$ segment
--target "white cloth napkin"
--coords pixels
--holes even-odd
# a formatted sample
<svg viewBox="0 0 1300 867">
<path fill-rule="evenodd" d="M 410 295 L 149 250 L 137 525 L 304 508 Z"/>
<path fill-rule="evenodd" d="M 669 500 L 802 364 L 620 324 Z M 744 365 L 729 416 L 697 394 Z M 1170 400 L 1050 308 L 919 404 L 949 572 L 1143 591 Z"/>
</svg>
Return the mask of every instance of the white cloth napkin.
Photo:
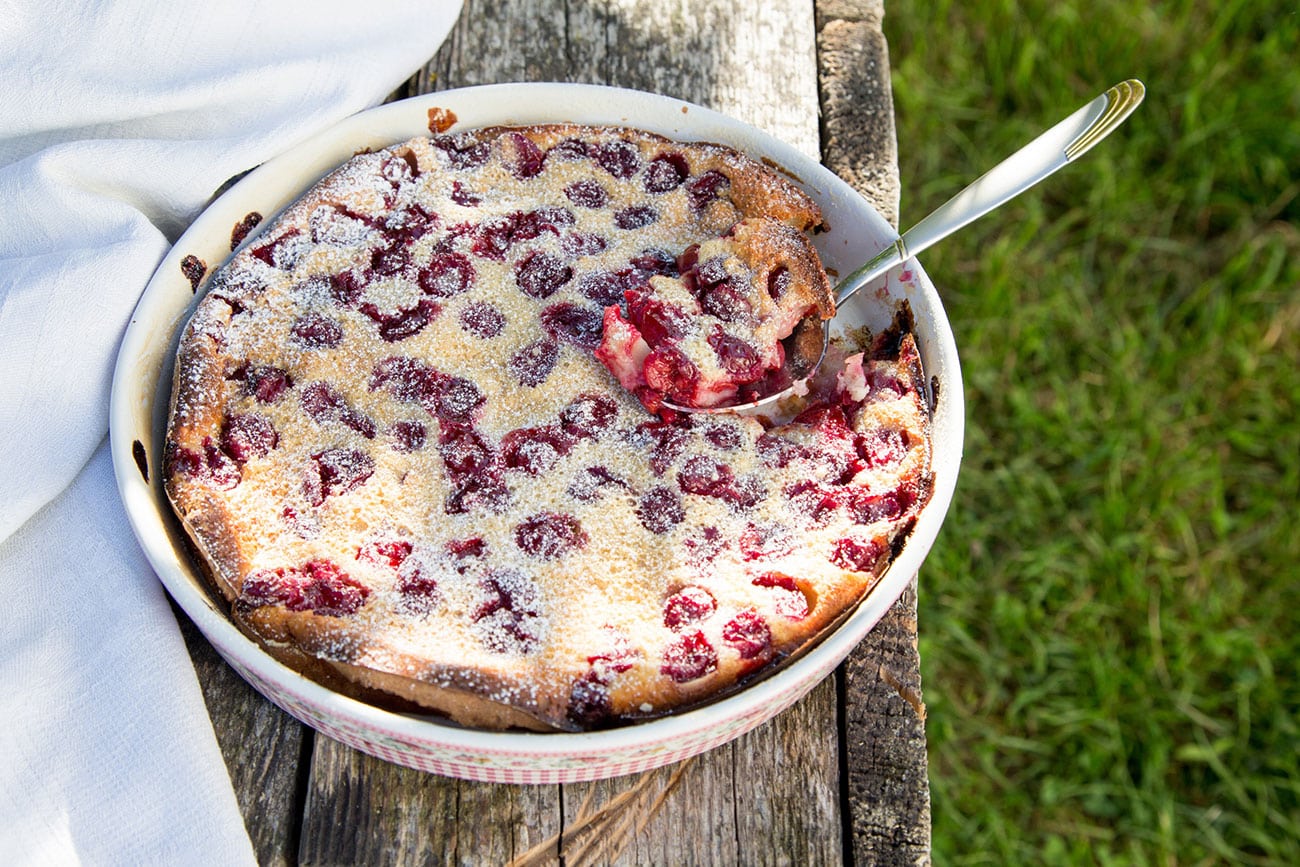
<svg viewBox="0 0 1300 867">
<path fill-rule="evenodd" d="M 104 0 L 77 4 L 0 0 L 0 529 L 0 864 L 239 864 L 254 859 L 193 670 L 163 592 L 136 544 L 118 500 L 106 444 L 110 380 L 117 346 L 134 305 L 162 256 L 222 183 L 355 111 L 377 103 L 434 53 L 459 13 L 459 0 L 399 0 L 361 4 L 335 0 L 183 0 Z"/>
</svg>

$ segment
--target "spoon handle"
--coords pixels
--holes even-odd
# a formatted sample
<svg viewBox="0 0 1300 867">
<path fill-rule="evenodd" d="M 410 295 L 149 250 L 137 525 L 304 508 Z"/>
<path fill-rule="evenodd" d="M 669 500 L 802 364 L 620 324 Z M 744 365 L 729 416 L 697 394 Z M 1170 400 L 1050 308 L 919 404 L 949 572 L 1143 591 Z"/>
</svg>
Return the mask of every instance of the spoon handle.
<svg viewBox="0 0 1300 867">
<path fill-rule="evenodd" d="M 861 267 L 843 279 L 837 289 L 836 305 L 845 302 L 861 288 L 908 259 L 1031 187 L 1082 155 L 1120 125 L 1142 101 L 1146 90 L 1140 80 L 1130 79 L 1114 86 L 1035 139 L 976 180 L 923 219 Z"/>
</svg>

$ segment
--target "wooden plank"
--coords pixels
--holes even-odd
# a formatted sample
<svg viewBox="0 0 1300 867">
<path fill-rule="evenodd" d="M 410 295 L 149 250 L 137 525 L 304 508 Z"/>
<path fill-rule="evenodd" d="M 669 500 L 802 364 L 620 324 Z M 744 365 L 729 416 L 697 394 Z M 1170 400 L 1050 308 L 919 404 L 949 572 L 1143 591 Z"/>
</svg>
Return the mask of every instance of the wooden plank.
<svg viewBox="0 0 1300 867">
<path fill-rule="evenodd" d="M 195 668 L 206 704 L 258 862 L 263 865 L 286 865 L 295 863 L 302 798 L 299 770 L 309 751 L 313 733 L 255 692 L 218 654 L 181 610 L 173 606 Z"/>
<path fill-rule="evenodd" d="M 559 831 L 555 787 L 491 786 L 444 778 L 383 762 L 321 736 L 312 755 L 308 802 L 297 860 L 303 865 L 372 864 L 418 865 L 478 864 L 505 864 L 535 844 Z"/>
<path fill-rule="evenodd" d="M 930 863 L 930 805 L 923 705 L 917 648 L 916 580 L 843 666 L 843 743 L 851 856 L 854 863 L 892 865 Z M 897 226 L 900 189 L 887 46 L 881 26 L 884 10 L 882 0 L 817 0 L 817 23 L 823 118 L 823 162 L 862 193 L 892 223 Z"/>
</svg>

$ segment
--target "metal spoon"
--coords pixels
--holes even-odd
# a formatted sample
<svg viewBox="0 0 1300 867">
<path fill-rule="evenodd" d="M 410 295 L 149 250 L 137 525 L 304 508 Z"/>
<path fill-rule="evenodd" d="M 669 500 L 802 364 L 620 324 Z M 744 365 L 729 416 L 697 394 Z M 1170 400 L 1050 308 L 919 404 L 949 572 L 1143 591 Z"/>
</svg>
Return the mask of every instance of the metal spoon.
<svg viewBox="0 0 1300 867">
<path fill-rule="evenodd" d="M 836 310 L 864 287 L 920 252 L 1016 196 L 1078 158 L 1118 127 L 1143 102 L 1145 86 L 1134 78 L 1115 85 L 1003 161 L 932 212 L 862 266 L 845 277 L 836 287 Z M 822 323 L 821 341 L 816 341 L 816 320 L 804 320 L 812 334 L 797 335 L 787 363 L 795 383 L 782 390 L 750 402 L 736 405 L 696 408 L 665 404 L 673 409 L 686 412 L 749 414 L 767 408 L 791 395 L 797 384 L 810 378 L 821 364 L 830 340 L 830 319 Z"/>
</svg>

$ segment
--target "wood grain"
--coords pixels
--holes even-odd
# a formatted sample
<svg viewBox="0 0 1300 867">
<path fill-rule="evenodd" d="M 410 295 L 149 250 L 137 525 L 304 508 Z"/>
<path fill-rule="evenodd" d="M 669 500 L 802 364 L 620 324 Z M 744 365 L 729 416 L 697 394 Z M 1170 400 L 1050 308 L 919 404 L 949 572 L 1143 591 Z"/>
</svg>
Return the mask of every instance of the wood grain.
<svg viewBox="0 0 1300 867">
<path fill-rule="evenodd" d="M 209 651 L 195 650 L 214 722 L 262 864 L 505 864 L 532 851 L 531 863 L 602 864 L 826 864 L 921 863 L 928 857 L 929 811 L 924 738 L 915 650 L 915 594 L 906 595 L 837 675 L 779 717 L 725 747 L 650 774 L 570 786 L 513 786 L 472 783 L 418 773 L 370 757 L 306 730 L 254 694 Z M 719 0 L 469 0 L 445 46 L 396 96 L 502 81 L 575 81 L 652 90 L 704 105 L 761 127 L 827 164 L 870 198 L 891 221 L 897 216 L 898 188 L 892 109 L 880 0 L 776 0 L 755 4 Z M 636 811 L 610 812 L 599 833 L 560 841 L 604 806 L 636 806 Z"/>
</svg>

